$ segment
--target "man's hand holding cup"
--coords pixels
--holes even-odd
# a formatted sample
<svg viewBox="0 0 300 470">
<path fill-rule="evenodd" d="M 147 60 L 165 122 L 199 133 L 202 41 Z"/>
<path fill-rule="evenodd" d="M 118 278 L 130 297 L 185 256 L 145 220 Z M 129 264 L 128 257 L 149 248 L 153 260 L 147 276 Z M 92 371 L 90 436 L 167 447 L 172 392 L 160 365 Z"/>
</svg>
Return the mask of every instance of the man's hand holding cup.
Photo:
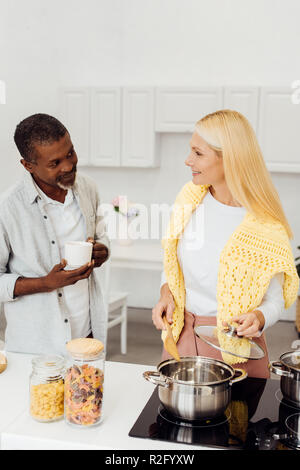
<svg viewBox="0 0 300 470">
<path fill-rule="evenodd" d="M 91 258 L 94 262 L 94 268 L 99 267 L 108 259 L 108 249 L 105 245 L 101 243 L 97 243 L 94 239 L 89 237 L 86 242 L 89 242 L 93 244 L 92 254 L 92 258 Z"/>
</svg>

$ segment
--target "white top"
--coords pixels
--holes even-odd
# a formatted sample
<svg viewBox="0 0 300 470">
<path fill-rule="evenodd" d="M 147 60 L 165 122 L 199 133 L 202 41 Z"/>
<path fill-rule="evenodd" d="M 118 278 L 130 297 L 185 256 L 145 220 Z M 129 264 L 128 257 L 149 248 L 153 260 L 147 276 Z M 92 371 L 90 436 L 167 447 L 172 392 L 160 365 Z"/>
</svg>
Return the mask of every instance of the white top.
<svg viewBox="0 0 300 470">
<path fill-rule="evenodd" d="M 233 232 L 242 221 L 247 211 L 244 207 L 235 207 L 223 204 L 215 199 L 208 190 L 201 203 L 193 213 L 178 243 L 177 254 L 179 262 L 184 278 L 186 293 L 185 309 L 197 315 L 212 316 L 217 316 L 217 301 L 216 297 L 219 262 L 221 252 Z M 259 308 L 265 316 L 264 330 L 277 322 L 284 308 L 284 302 L 282 289 L 283 279 L 283 273 L 279 273 L 272 278 L 266 293 Z M 167 281 L 164 272 L 162 272 L 161 286 Z"/>
<path fill-rule="evenodd" d="M 65 242 L 70 241 L 85 241 L 87 237 L 86 230 L 85 221 L 80 209 L 78 201 L 71 189 L 68 190 L 64 203 L 49 198 L 35 183 L 36 187 L 44 202 L 44 208 L 52 223 L 58 242 L 61 259 L 65 258 L 64 251 Z M 89 309 L 89 300 L 88 279 L 83 279 L 72 285 L 63 287 L 62 290 L 69 313 L 71 328 L 71 332 L 72 338 L 86 337 L 91 333 L 91 329 Z"/>
</svg>

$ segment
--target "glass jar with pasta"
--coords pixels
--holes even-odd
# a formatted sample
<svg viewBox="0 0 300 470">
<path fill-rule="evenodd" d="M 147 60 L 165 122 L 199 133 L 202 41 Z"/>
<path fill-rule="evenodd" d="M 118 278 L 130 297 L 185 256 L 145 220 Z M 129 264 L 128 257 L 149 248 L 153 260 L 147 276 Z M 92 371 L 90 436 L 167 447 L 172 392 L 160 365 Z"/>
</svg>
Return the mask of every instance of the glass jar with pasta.
<svg viewBox="0 0 300 470">
<path fill-rule="evenodd" d="M 65 362 L 63 357 L 54 355 L 38 356 L 32 360 L 32 373 L 30 377 L 30 413 L 33 418 L 40 422 L 49 422 L 58 420 L 63 418 L 64 414 L 64 384 Z"/>
<path fill-rule="evenodd" d="M 90 338 L 80 338 L 69 341 L 66 345 L 69 355 L 69 359 L 65 379 L 65 419 L 67 423 L 78 427 L 88 427 L 98 425 L 102 420 L 103 385 L 104 381 L 104 366 L 105 360 L 104 347 L 102 342 L 96 339 Z"/>
</svg>

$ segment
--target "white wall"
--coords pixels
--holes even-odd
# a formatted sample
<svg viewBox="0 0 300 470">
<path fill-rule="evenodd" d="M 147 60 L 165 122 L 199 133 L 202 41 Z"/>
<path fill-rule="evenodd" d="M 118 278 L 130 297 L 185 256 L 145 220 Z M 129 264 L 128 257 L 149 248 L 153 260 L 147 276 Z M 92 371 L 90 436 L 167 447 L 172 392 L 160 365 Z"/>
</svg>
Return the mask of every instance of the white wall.
<svg viewBox="0 0 300 470">
<path fill-rule="evenodd" d="M 300 37 L 299 28 L 300 0 L 209 0 L 84 0 L 53 0 L 49 2 L 38 0 L 0 0 L 0 80 L 5 80 L 7 85 L 7 105 L 0 105 L 0 191 L 4 190 L 23 173 L 13 141 L 13 134 L 16 124 L 25 117 L 36 112 L 58 113 L 58 98 L 57 91 L 60 86 L 131 85 L 256 85 L 260 86 L 275 85 L 290 86 L 293 80 L 300 79 Z M 191 177 L 184 167 L 184 159 L 188 150 L 189 135 L 163 134 L 161 140 L 161 167 L 157 169 L 82 169 L 97 180 L 103 200 L 108 202 L 117 194 L 127 194 L 132 201 L 149 204 L 153 202 L 172 202 L 180 186 Z M 295 234 L 293 248 L 300 243 L 300 223 L 298 204 L 300 174 L 271 174 Z"/>
</svg>

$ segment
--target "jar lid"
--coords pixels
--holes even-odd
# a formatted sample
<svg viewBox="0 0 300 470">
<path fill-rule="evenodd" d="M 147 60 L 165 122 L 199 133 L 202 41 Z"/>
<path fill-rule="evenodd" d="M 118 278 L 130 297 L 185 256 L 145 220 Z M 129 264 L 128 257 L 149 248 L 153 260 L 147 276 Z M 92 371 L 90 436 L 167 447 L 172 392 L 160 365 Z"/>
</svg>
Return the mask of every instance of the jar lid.
<svg viewBox="0 0 300 470">
<path fill-rule="evenodd" d="M 7 365 L 7 361 L 6 356 L 2 353 L 0 353 L 0 373 L 1 373 L 6 369 Z"/>
<path fill-rule="evenodd" d="M 91 358 L 99 355 L 103 351 L 104 347 L 103 343 L 101 341 L 94 338 L 79 338 L 71 340 L 67 343 L 66 347 L 69 352 L 73 357 L 80 358 L 84 357 Z"/>
<path fill-rule="evenodd" d="M 64 372 L 65 365 L 65 361 L 64 357 L 57 355 L 39 355 L 41 356 L 34 357 L 31 362 L 32 362 L 32 366 L 34 371 L 43 376 L 57 378 L 57 376 Z"/>
<path fill-rule="evenodd" d="M 36 367 L 39 367 L 51 370 L 51 369 L 55 369 L 58 367 L 63 367 L 65 362 L 64 358 L 62 356 L 56 355 L 39 355 L 41 356 L 34 357 L 32 360 L 32 365 Z"/>
</svg>

